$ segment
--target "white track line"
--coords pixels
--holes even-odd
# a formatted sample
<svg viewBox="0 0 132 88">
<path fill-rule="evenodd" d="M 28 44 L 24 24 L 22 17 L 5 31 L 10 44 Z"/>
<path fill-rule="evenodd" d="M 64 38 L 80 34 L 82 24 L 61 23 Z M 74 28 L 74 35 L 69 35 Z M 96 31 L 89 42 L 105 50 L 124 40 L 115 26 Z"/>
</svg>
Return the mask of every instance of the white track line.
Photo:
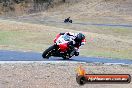
<svg viewBox="0 0 132 88">
<path fill-rule="evenodd" d="M 102 64 L 109 65 L 130 65 L 132 64 L 120 63 L 109 63 L 107 62 Z M 96 64 L 102 63 L 103 62 L 92 62 Z"/>
<path fill-rule="evenodd" d="M 24 64 L 31 64 L 35 63 L 46 64 L 59 64 L 57 63 L 64 64 L 74 64 L 81 63 L 79 64 L 83 63 L 81 64 L 86 63 L 88 62 L 84 62 L 70 61 L 0 61 L 0 64 L 19 64 L 17 63 Z M 105 65 L 128 65 L 130 64 L 120 63 L 102 63 Z M 93 64 L 101 64 L 101 62 L 93 62 Z"/>
<path fill-rule="evenodd" d="M 60 63 L 85 63 L 87 62 L 83 62 L 71 61 L 73 62 L 69 61 L 0 61 L 0 64 L 10 63 L 8 64 L 13 63 L 11 64 L 18 63 L 23 63 L 27 64 L 32 63 L 45 63 L 43 64 L 51 63 L 55 64 Z"/>
<path fill-rule="evenodd" d="M 131 64 L 119 63 L 103 63 L 106 65 L 129 65 Z"/>
</svg>

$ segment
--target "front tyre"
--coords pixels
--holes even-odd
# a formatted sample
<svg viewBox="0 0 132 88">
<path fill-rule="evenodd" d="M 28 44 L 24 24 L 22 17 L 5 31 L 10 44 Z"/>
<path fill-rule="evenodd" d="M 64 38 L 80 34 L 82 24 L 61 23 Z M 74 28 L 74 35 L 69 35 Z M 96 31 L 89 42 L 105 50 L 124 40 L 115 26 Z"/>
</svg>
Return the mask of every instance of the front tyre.
<svg viewBox="0 0 132 88">
<path fill-rule="evenodd" d="M 49 59 L 50 56 L 52 56 L 53 52 L 55 49 L 55 45 L 53 45 L 51 46 L 43 52 L 42 57 L 48 59 Z"/>
</svg>

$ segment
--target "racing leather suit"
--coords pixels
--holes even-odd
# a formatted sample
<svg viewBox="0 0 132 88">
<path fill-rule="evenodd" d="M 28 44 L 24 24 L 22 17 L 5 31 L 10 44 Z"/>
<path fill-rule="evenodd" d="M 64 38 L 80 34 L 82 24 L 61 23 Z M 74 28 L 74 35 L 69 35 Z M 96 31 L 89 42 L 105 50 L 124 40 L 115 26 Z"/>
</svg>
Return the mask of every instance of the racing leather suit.
<svg viewBox="0 0 132 88">
<path fill-rule="evenodd" d="M 72 45 L 75 47 L 75 56 L 78 56 L 79 54 L 79 47 L 85 44 L 86 43 L 86 39 L 80 40 L 82 41 L 77 41 L 76 39 L 77 33 L 67 32 L 63 33 L 60 33 L 56 36 L 58 37 L 65 34 L 69 36 L 71 36 L 69 37 L 73 40 L 70 42 L 71 44 Z M 55 39 L 54 41 L 56 41 Z"/>
</svg>

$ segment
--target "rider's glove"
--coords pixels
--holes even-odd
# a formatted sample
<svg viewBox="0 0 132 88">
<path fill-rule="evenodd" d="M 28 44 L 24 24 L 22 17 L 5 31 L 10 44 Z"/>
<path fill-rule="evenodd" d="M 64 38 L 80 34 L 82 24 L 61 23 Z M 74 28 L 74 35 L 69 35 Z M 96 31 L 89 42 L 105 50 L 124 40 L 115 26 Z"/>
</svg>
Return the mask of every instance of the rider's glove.
<svg viewBox="0 0 132 88">
<path fill-rule="evenodd" d="M 81 45 L 85 45 L 85 42 L 82 42 Z"/>
</svg>

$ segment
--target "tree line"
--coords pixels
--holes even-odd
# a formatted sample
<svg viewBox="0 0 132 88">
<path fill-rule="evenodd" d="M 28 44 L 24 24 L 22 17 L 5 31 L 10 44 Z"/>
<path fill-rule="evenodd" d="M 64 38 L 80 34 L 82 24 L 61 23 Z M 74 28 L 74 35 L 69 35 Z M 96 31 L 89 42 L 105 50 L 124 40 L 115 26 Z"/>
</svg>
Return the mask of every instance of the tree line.
<svg viewBox="0 0 132 88">
<path fill-rule="evenodd" d="M 18 12 L 18 15 L 22 13 L 26 13 L 30 14 L 31 13 L 43 11 L 49 8 L 50 7 L 54 7 L 54 3 L 55 1 L 60 3 L 64 3 L 66 1 L 64 0 L 0 0 L 0 14 L 3 13 L 11 14 L 15 13 L 16 14 L 15 12 Z"/>
</svg>

